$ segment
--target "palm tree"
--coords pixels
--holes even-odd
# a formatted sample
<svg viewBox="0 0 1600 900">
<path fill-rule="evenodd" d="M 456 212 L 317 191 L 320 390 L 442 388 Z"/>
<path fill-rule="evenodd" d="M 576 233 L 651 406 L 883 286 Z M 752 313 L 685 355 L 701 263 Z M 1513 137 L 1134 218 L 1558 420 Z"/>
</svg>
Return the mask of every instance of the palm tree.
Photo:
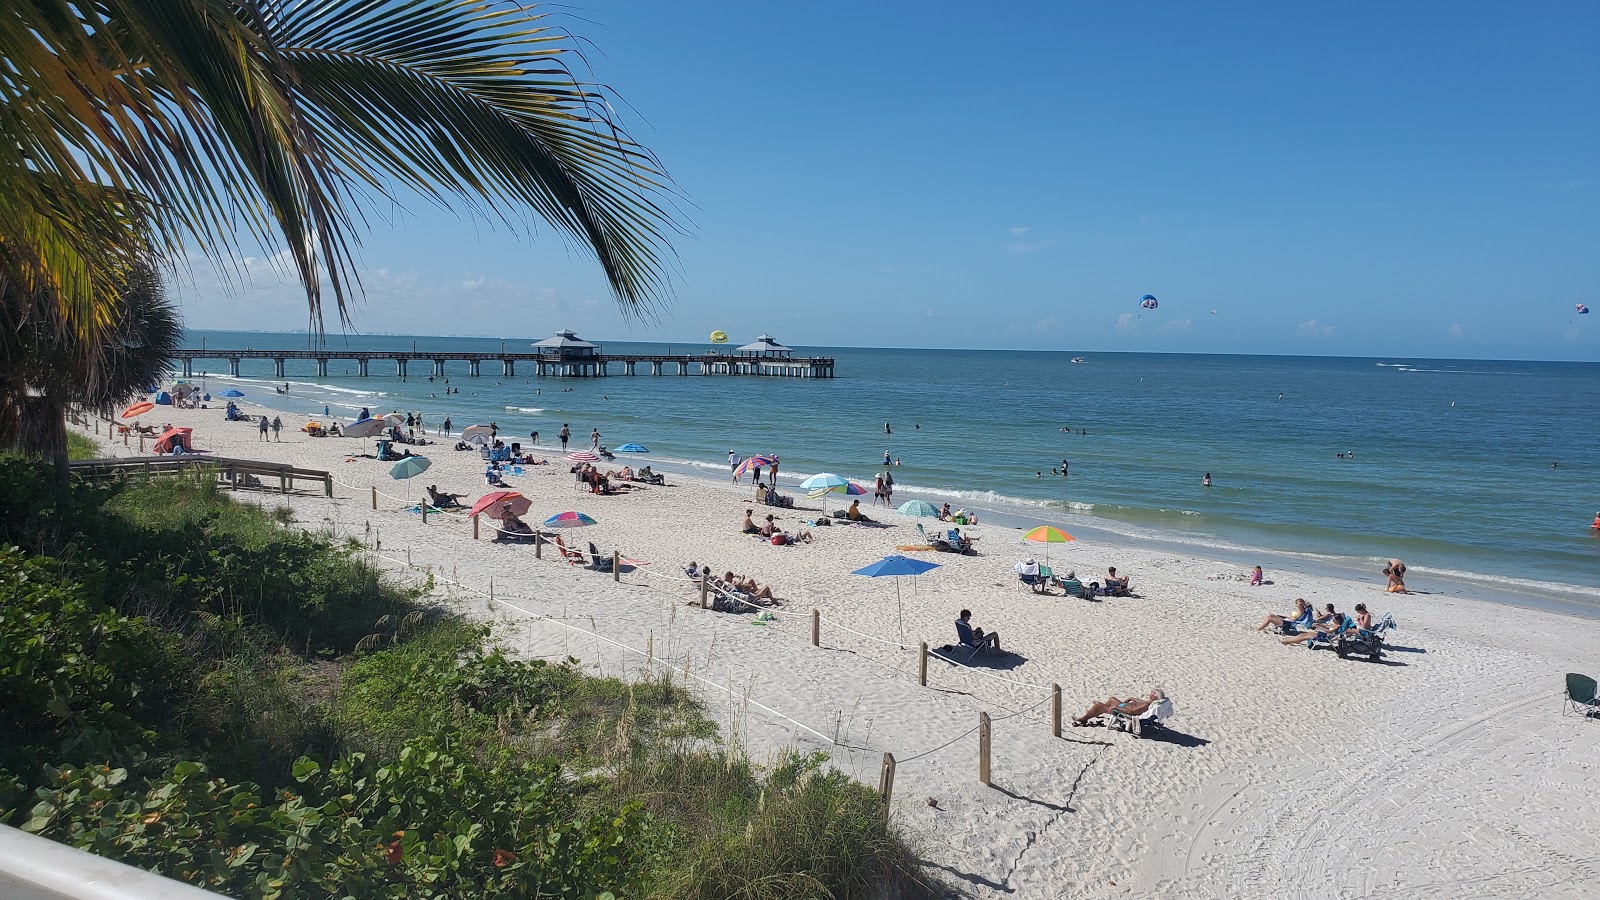
<svg viewBox="0 0 1600 900">
<path fill-rule="evenodd" d="M 541 220 L 593 252 L 625 314 L 647 314 L 664 293 L 665 232 L 675 227 L 663 201 L 671 192 L 653 155 L 629 139 L 612 116 L 607 89 L 578 80 L 566 63 L 572 42 L 539 14 L 510 0 L 12 0 L 0 8 L 0 127 L 0 288 L 9 302 L 49 295 L 59 307 L 54 321 L 85 339 L 113 326 L 113 300 L 146 243 L 168 267 L 190 246 L 227 268 L 247 241 L 286 251 L 304 286 L 314 327 L 321 327 L 323 300 L 330 295 L 342 320 L 359 285 L 354 253 L 369 204 L 401 201 L 409 191 L 440 204 L 453 203 L 518 229 Z M 103 205 L 108 188 L 124 197 L 125 206 L 110 214 Z M 9 311 L 15 319 L 32 307 L 25 303 Z"/>
<path fill-rule="evenodd" d="M 45 294 L 34 297 L 26 322 L 0 331 L 0 447 L 16 447 L 53 461 L 61 487 L 68 480 L 65 411 L 73 405 L 104 416 L 113 415 L 168 372 L 182 338 L 181 320 L 153 263 L 147 262 L 127 272 L 118 292 L 105 304 L 114 324 L 99 330 L 95 339 L 84 339 L 55 321 L 59 304 Z M 7 296 L 6 307 L 28 305 L 23 299 Z"/>
</svg>

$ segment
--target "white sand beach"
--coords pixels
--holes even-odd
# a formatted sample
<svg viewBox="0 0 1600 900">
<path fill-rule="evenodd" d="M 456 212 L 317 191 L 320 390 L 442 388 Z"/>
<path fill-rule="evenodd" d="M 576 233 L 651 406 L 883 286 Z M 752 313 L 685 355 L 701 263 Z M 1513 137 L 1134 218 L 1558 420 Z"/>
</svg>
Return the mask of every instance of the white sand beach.
<svg viewBox="0 0 1600 900">
<path fill-rule="evenodd" d="M 292 510 L 296 524 L 377 545 L 398 576 L 435 578 L 439 594 L 467 614 L 494 620 L 506 645 L 534 657 L 575 657 L 598 673 L 637 676 L 652 666 L 688 675 L 726 731 L 759 759 L 784 747 L 829 753 L 837 766 L 876 786 L 885 751 L 897 757 L 892 815 L 937 878 L 973 897 L 1343 897 L 1454 898 L 1600 897 L 1600 722 L 1561 716 L 1564 672 L 1600 673 L 1600 621 L 1463 599 L 1413 575 L 1414 595 L 1384 595 L 1381 583 L 1268 571 L 1275 584 L 1250 588 L 1240 566 L 1128 545 L 1083 541 L 1048 547 L 1053 567 L 1100 579 L 1109 565 L 1131 575 L 1137 598 L 1083 599 L 1036 595 L 1018 583 L 1013 564 L 1045 553 L 1010 527 L 976 526 L 979 556 L 915 553 L 941 567 L 902 585 L 904 628 L 898 627 L 895 583 L 848 573 L 918 540 L 914 520 L 883 509 L 866 510 L 890 527 L 815 527 L 815 542 L 779 548 L 737 532 L 752 491 L 715 480 L 669 476 L 669 484 L 606 497 L 579 491 L 558 451 L 537 447 L 551 463 L 506 480 L 533 501 L 530 524 L 567 509 L 585 512 L 599 523 L 565 535 L 648 563 L 620 578 L 569 567 L 550 549 L 474 541 L 470 521 L 407 511 L 427 483 L 475 498 L 485 491 L 480 457 L 443 443 L 421 449 L 434 467 L 409 482 L 389 478 L 390 464 L 357 457 L 370 441 L 308 437 L 286 418 L 281 443 L 259 443 L 255 425 L 225 422 L 216 403 L 209 410 L 156 409 L 144 421 L 193 427 L 196 446 L 220 456 L 285 462 L 333 473 L 336 495 L 240 492 L 240 497 Z M 1288 645 L 1254 629 L 1266 613 L 1289 611 L 1296 597 L 1348 611 L 1359 601 L 1399 622 L 1381 664 Z M 1174 699 L 1169 740 L 1142 739 L 1101 727 L 1050 729 L 1050 685 L 1061 685 L 1067 717 L 1108 696 L 1136 697 L 1159 685 Z M 681 567 L 691 560 L 753 576 L 782 598 L 774 623 L 702 609 Z M 1016 656 L 977 660 L 974 669 L 931 658 L 926 688 L 919 685 L 916 646 L 954 643 L 953 619 L 964 606 Z M 992 716 L 992 787 L 978 782 L 978 714 Z M 799 511 L 774 511 L 786 528 L 845 503 L 798 496 Z M 106 444 L 111 455 L 137 454 L 138 440 Z M 820 648 L 810 645 L 811 610 L 822 614 Z M 372 509 L 370 486 L 385 494 Z"/>
</svg>

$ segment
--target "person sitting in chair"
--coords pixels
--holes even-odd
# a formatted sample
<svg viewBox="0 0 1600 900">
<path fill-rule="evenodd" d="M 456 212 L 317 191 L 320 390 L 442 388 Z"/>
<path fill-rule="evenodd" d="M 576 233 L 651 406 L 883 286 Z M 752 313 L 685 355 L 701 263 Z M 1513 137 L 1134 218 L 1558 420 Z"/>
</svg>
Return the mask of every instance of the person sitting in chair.
<svg viewBox="0 0 1600 900">
<path fill-rule="evenodd" d="M 1114 713 L 1136 718 L 1144 713 L 1152 705 L 1167 698 L 1161 688 L 1151 689 L 1146 699 L 1136 699 L 1120 700 L 1113 696 L 1104 701 L 1093 703 L 1084 714 L 1071 720 L 1073 726 L 1083 726 L 1103 715 Z"/>
<path fill-rule="evenodd" d="M 980 651 L 991 650 L 997 654 L 1005 654 L 1000 645 L 999 636 L 997 632 L 986 633 L 982 628 L 973 626 L 970 622 L 972 614 L 969 609 L 962 609 L 958 618 L 955 623 L 961 645 L 973 648 Z"/>
<path fill-rule="evenodd" d="M 1295 612 L 1289 615 L 1269 614 L 1257 629 L 1258 633 L 1269 627 L 1275 627 L 1286 633 L 1309 627 L 1314 617 L 1314 609 L 1302 598 L 1297 598 Z"/>
<path fill-rule="evenodd" d="M 439 492 L 436 485 L 429 485 L 426 489 L 429 504 L 438 509 L 461 507 L 460 499 L 465 495 L 450 493 L 443 493 Z"/>
<path fill-rule="evenodd" d="M 490 465 L 485 472 L 486 482 L 488 486 L 495 487 L 507 487 L 507 485 L 502 479 L 498 468 Z"/>
<path fill-rule="evenodd" d="M 1104 589 L 1106 594 L 1113 596 L 1126 596 L 1131 592 L 1130 584 L 1131 578 L 1127 576 L 1118 577 L 1116 566 L 1108 567 L 1108 574 L 1105 581 Z"/>
</svg>

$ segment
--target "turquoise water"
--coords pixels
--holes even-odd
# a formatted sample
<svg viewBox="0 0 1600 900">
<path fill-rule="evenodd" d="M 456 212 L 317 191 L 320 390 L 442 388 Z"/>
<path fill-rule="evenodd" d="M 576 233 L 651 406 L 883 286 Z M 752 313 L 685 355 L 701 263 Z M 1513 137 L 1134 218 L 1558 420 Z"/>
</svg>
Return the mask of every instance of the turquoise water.
<svg viewBox="0 0 1600 900">
<path fill-rule="evenodd" d="M 499 377 L 499 364 L 484 362 L 484 377 L 468 378 L 466 363 L 449 364 L 450 397 L 424 374 L 401 382 L 387 363 L 374 361 L 370 378 L 355 377 L 355 364 L 334 363 L 327 379 L 316 379 L 312 362 L 289 362 L 290 396 L 271 393 L 271 362 L 245 362 L 241 387 L 252 401 L 298 413 L 320 413 L 325 403 L 349 419 L 358 408 L 420 410 L 434 426 L 448 414 L 457 426 L 493 421 L 512 436 L 538 429 L 545 444 L 568 422 L 577 442 L 598 426 L 610 447 L 637 440 L 657 458 L 725 473 L 727 452 L 777 452 L 786 477 L 831 470 L 870 482 L 886 449 L 904 463 L 894 470 L 900 500 L 919 492 L 960 505 L 1024 513 L 1048 521 L 1221 548 L 1261 548 L 1354 563 L 1395 555 L 1428 570 L 1600 589 L 1600 538 L 1588 527 L 1600 505 L 1600 364 L 1106 353 L 799 348 L 838 357 L 835 380 L 640 375 L 587 380 Z M 330 347 L 497 351 L 499 339 L 372 336 L 331 339 Z M 305 335 L 215 332 L 191 333 L 190 346 L 306 349 Z M 668 352 L 665 344 L 604 342 L 612 352 Z M 506 342 L 507 350 L 525 351 L 537 335 Z M 704 352 L 706 345 L 677 345 L 674 352 Z M 1068 477 L 1051 475 L 1068 458 Z M 227 371 L 220 360 L 199 367 Z"/>
</svg>

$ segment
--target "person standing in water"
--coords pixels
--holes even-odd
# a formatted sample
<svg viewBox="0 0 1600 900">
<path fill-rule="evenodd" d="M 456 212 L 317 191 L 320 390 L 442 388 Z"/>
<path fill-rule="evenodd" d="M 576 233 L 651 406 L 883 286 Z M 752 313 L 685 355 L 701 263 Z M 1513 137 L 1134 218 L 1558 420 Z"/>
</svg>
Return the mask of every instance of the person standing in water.
<svg viewBox="0 0 1600 900">
<path fill-rule="evenodd" d="M 884 433 L 887 435 L 892 433 L 890 422 L 886 421 L 884 427 Z"/>
<path fill-rule="evenodd" d="M 1202 486 L 1207 487 L 1212 486 L 1212 480 L 1211 475 L 1208 471 L 1204 476 L 1202 482 Z"/>
<path fill-rule="evenodd" d="M 567 449 L 567 447 L 570 436 L 570 430 L 568 425 L 564 422 L 558 434 L 561 444 L 561 448 L 564 453 Z"/>
</svg>

